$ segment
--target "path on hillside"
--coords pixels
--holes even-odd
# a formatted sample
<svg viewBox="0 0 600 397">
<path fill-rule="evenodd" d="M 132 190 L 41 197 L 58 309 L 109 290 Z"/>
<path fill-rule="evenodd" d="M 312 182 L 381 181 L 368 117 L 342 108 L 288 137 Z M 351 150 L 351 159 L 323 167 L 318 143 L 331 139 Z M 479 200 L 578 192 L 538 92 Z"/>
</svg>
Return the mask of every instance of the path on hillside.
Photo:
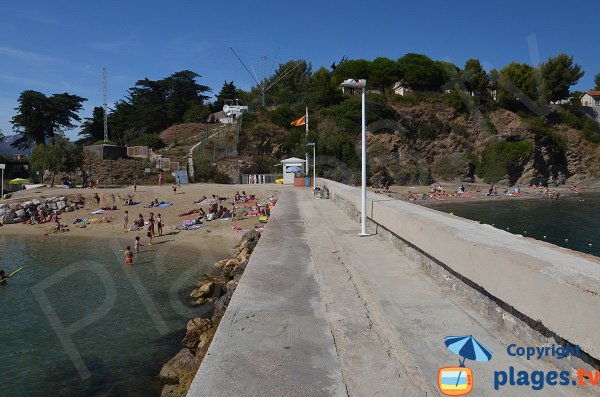
<svg viewBox="0 0 600 397">
<path fill-rule="evenodd" d="M 190 391 L 190 396 L 250 395 L 275 396 L 424 396 L 440 395 L 437 389 L 437 368 L 458 365 L 458 358 L 444 346 L 444 336 L 473 334 L 495 354 L 489 363 L 466 362 L 474 372 L 474 396 L 522 396 L 534 393 L 530 387 L 505 386 L 499 392 L 493 389 L 493 372 L 514 366 L 517 370 L 540 371 L 559 370 L 547 363 L 510 357 L 506 353 L 506 345 L 521 342 L 512 335 L 500 330 L 493 320 L 472 309 L 469 303 L 438 285 L 415 264 L 388 243 L 376 236 L 358 237 L 359 226 L 329 200 L 314 200 L 305 189 L 286 189 L 281 195 L 279 202 L 242 279 Z M 546 396 L 586 395 L 571 387 L 545 387 L 542 393 Z"/>
</svg>

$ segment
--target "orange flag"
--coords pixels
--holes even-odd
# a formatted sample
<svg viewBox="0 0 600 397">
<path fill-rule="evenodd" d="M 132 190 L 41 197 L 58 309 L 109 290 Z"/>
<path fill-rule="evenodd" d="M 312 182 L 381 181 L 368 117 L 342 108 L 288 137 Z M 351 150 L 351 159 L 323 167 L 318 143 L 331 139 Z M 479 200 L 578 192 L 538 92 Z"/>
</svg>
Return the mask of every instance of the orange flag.
<svg viewBox="0 0 600 397">
<path fill-rule="evenodd" d="M 302 116 L 302 117 L 290 123 L 291 125 L 296 126 L 301 126 L 306 124 L 306 116 Z"/>
</svg>

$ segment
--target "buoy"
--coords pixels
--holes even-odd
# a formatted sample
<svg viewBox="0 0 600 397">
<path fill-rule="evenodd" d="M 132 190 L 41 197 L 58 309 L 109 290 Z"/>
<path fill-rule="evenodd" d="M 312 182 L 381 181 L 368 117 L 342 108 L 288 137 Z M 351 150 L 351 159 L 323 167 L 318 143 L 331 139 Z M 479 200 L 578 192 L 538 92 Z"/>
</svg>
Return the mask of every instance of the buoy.
<svg viewBox="0 0 600 397">
<path fill-rule="evenodd" d="M 565 238 L 565 242 L 568 242 L 570 240 L 566 239 Z"/>
<path fill-rule="evenodd" d="M 543 237 L 545 240 L 547 236 L 545 235 Z"/>
<path fill-rule="evenodd" d="M 448 213 L 451 215 L 454 215 L 453 212 Z"/>
<path fill-rule="evenodd" d="M 592 247 L 592 243 L 589 243 L 588 246 L 591 247 Z"/>
<path fill-rule="evenodd" d="M 506 230 L 510 230 L 509 226 L 508 228 L 507 226 Z"/>
<path fill-rule="evenodd" d="M 527 231 L 525 229 L 524 234 L 527 234 Z"/>
</svg>

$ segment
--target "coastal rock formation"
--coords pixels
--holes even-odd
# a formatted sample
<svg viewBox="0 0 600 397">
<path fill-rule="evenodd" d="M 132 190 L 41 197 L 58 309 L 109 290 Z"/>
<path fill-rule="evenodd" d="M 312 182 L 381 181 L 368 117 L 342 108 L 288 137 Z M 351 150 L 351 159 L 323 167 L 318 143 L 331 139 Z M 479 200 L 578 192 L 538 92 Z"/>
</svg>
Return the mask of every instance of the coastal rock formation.
<svg viewBox="0 0 600 397">
<path fill-rule="evenodd" d="M 59 215 L 65 212 L 71 212 L 83 206 L 85 201 L 81 196 L 73 197 L 53 197 L 42 200 L 37 199 L 33 199 L 29 201 L 16 202 L 8 204 L 0 204 L 0 223 L 4 224 L 19 223 L 29 220 L 32 216 L 40 211 L 48 213 L 55 213 Z"/>
<path fill-rule="evenodd" d="M 188 348 L 184 348 L 177 353 L 177 355 L 167 362 L 161 369 L 159 376 L 163 384 L 179 384 L 182 379 L 194 374 L 200 366 L 201 360 L 194 355 Z"/>
<path fill-rule="evenodd" d="M 174 357 L 165 364 L 160 372 L 159 376 L 163 384 L 162 397 L 180 397 L 186 395 L 194 376 L 208 349 L 222 317 L 233 295 L 252 252 L 256 246 L 260 237 L 260 233 L 255 231 L 248 231 L 242 238 L 235 250 L 232 258 L 217 261 L 213 266 L 218 275 L 209 277 L 205 276 L 198 282 L 197 287 L 190 294 L 190 304 L 195 305 L 213 303 L 213 313 L 211 318 L 194 318 L 187 323 L 186 334 L 182 341 L 183 349 Z"/>
</svg>

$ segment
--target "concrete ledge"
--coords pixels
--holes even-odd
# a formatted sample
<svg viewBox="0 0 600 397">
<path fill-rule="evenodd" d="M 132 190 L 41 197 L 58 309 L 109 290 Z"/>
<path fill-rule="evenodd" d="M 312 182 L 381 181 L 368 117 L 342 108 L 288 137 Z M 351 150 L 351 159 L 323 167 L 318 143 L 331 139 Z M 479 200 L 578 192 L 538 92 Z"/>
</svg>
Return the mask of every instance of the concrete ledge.
<svg viewBox="0 0 600 397">
<path fill-rule="evenodd" d="M 320 295 L 320 287 L 315 277 L 314 266 L 311 261 L 306 232 L 296 200 L 297 193 L 290 189 L 281 193 L 267 226 L 253 253 L 205 357 L 192 383 L 188 396 L 347 396 L 331 330 Z"/>
<path fill-rule="evenodd" d="M 367 208 L 371 232 L 377 232 L 377 227 L 383 227 L 437 262 L 443 264 L 449 271 L 514 309 L 519 314 L 537 323 L 559 337 L 579 346 L 596 361 L 600 358 L 600 317 L 597 312 L 600 305 L 600 259 L 529 238 L 525 238 L 485 225 L 406 202 L 392 199 L 370 192 L 367 197 Z M 360 204 L 360 190 L 332 181 L 321 179 L 321 183 L 327 186 L 334 201 L 358 219 Z"/>
</svg>

